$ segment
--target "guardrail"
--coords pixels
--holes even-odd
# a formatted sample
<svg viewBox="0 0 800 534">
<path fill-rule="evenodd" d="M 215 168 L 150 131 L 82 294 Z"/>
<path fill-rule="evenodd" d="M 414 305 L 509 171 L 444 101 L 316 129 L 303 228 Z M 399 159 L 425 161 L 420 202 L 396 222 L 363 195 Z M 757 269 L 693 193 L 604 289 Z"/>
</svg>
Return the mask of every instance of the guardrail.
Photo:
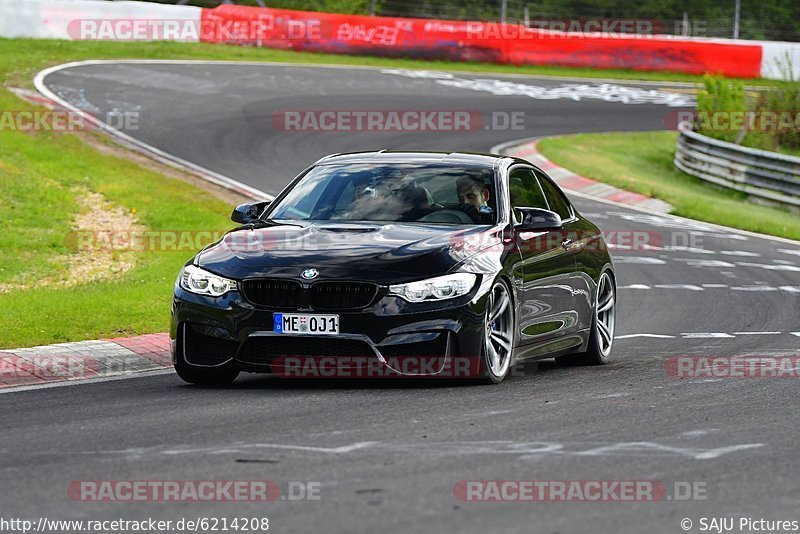
<svg viewBox="0 0 800 534">
<path fill-rule="evenodd" d="M 755 199 L 777 204 L 800 210 L 800 158 L 767 151 L 749 148 L 711 138 L 692 131 L 689 123 L 683 122 L 679 127 L 680 133 L 673 164 L 679 169 L 689 174 L 714 184 L 746 193 Z"/>
</svg>

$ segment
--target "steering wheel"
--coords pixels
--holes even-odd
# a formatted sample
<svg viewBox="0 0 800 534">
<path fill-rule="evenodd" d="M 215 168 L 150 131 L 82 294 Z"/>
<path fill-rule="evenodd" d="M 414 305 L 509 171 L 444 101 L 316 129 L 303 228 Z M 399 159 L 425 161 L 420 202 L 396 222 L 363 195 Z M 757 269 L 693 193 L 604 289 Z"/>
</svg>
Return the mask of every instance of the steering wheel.
<svg viewBox="0 0 800 534">
<path fill-rule="evenodd" d="M 428 214 L 418 219 L 417 222 L 430 222 L 456 224 L 475 224 L 471 217 L 464 212 L 459 210 L 449 209 L 442 209 Z"/>
</svg>

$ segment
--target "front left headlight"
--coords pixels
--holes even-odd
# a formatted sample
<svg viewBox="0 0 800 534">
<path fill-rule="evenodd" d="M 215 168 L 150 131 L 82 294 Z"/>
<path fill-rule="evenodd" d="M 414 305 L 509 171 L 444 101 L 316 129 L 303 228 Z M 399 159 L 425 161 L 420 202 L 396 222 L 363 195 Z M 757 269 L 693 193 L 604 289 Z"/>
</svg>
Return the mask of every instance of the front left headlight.
<svg viewBox="0 0 800 534">
<path fill-rule="evenodd" d="M 449 275 L 442 276 L 404 284 L 390 285 L 388 294 L 398 296 L 410 302 L 434 301 L 455 298 L 467 294 L 475 285 L 477 275 L 470 273 L 457 273 Z"/>
<path fill-rule="evenodd" d="M 180 286 L 187 291 L 198 294 L 216 297 L 237 289 L 237 282 L 211 273 L 193 265 L 189 265 L 184 267 L 180 275 Z"/>
</svg>

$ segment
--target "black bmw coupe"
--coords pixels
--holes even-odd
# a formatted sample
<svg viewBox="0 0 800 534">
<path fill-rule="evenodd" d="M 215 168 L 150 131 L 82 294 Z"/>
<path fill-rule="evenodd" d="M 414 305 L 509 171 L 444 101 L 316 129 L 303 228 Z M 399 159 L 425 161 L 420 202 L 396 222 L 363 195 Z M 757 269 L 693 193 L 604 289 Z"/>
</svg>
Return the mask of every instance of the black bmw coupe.
<svg viewBox="0 0 800 534">
<path fill-rule="evenodd" d="M 180 272 L 174 288 L 171 331 L 173 364 L 180 377 L 193 384 L 218 385 L 232 382 L 241 371 L 269 373 L 287 377 L 356 377 L 401 376 L 462 377 L 488 383 L 500 383 L 514 364 L 528 359 L 555 358 L 573 363 L 602 364 L 608 361 L 614 339 L 616 287 L 613 265 L 600 229 L 578 213 L 564 194 L 544 172 L 524 160 L 497 155 L 388 151 L 337 154 L 320 159 L 294 179 L 273 201 L 238 205 L 231 217 L 239 226 L 197 254 Z"/>
</svg>

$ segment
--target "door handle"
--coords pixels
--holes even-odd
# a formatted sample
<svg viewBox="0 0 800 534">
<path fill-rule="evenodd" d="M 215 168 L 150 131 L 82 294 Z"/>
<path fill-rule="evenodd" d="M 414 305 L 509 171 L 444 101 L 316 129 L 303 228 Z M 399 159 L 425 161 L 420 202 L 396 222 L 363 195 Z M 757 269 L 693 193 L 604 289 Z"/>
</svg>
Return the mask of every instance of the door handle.
<svg viewBox="0 0 800 534">
<path fill-rule="evenodd" d="M 573 240 L 570 238 L 564 238 L 562 241 L 562 247 L 563 247 L 565 251 L 569 250 L 572 244 L 573 244 Z"/>
</svg>

